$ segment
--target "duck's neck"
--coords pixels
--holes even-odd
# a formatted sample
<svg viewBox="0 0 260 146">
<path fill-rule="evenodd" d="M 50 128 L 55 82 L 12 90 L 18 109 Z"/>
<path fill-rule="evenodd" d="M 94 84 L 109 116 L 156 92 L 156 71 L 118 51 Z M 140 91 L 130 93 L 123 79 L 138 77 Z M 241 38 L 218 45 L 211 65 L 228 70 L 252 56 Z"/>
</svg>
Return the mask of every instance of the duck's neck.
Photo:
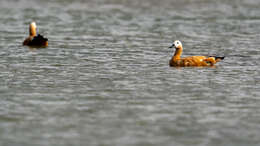
<svg viewBox="0 0 260 146">
<path fill-rule="evenodd" d="M 172 58 L 172 59 L 177 60 L 181 58 L 182 50 L 183 50 L 181 46 L 180 48 L 176 48 L 176 50 L 173 57 Z"/>
<path fill-rule="evenodd" d="M 29 32 L 30 36 L 35 37 L 36 35 L 36 27 L 32 25 L 30 25 L 29 30 Z"/>
</svg>

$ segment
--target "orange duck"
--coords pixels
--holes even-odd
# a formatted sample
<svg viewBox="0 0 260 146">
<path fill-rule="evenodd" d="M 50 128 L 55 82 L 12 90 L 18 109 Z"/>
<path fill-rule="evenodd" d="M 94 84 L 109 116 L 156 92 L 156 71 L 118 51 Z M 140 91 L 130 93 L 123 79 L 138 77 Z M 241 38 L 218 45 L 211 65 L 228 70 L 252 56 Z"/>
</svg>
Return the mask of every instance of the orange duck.
<svg viewBox="0 0 260 146">
<path fill-rule="evenodd" d="M 183 50 L 182 44 L 179 40 L 175 40 L 177 41 L 174 41 L 173 45 L 168 48 L 173 48 L 173 46 L 176 50 L 173 56 L 169 62 L 169 65 L 175 67 L 187 67 L 191 66 L 195 67 L 208 66 L 212 66 L 221 60 L 225 59 L 223 58 L 225 57 L 208 56 L 193 56 L 182 58 L 181 59 L 181 55 Z"/>
<path fill-rule="evenodd" d="M 35 22 L 31 22 L 29 28 L 29 37 L 24 40 L 23 45 L 38 47 L 47 47 L 48 45 L 48 39 L 43 37 L 43 36 L 39 34 L 37 36 L 36 28 L 36 24 Z"/>
</svg>

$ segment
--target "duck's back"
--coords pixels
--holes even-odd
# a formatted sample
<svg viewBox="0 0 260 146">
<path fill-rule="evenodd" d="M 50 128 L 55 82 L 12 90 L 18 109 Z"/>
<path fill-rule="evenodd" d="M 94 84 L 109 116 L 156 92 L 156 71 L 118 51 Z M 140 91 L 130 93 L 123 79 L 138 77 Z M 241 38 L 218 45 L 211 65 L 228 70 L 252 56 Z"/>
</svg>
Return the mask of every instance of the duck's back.
<svg viewBox="0 0 260 146">
<path fill-rule="evenodd" d="M 216 62 L 214 58 L 213 57 L 199 56 L 189 56 L 191 57 L 187 57 L 179 59 L 174 59 L 170 60 L 170 66 L 180 67 L 197 66 L 213 66 Z"/>
<path fill-rule="evenodd" d="M 27 44 L 30 46 L 47 46 L 48 44 L 48 39 L 43 37 L 42 35 L 38 34 L 38 35 L 32 38 L 32 40 Z"/>
</svg>

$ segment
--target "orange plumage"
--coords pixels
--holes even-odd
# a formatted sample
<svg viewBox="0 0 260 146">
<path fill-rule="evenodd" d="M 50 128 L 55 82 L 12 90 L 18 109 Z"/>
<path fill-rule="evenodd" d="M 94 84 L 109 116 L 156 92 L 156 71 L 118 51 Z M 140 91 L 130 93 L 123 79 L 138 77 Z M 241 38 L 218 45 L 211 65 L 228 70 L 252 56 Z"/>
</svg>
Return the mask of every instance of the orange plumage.
<svg viewBox="0 0 260 146">
<path fill-rule="evenodd" d="M 48 39 L 43 37 L 43 36 L 39 34 L 37 36 L 36 27 L 36 23 L 34 22 L 32 22 L 29 27 L 29 37 L 28 37 L 24 40 L 23 45 L 38 47 L 47 47 L 48 45 Z"/>
<path fill-rule="evenodd" d="M 173 46 L 176 50 L 173 56 L 169 62 L 169 65 L 175 67 L 185 67 L 192 66 L 196 67 L 203 66 L 213 66 L 219 61 L 224 59 L 224 57 L 208 56 L 193 56 L 182 58 L 181 57 L 183 49 L 182 45 L 180 41 L 176 40 L 170 48 L 173 48 Z"/>
</svg>

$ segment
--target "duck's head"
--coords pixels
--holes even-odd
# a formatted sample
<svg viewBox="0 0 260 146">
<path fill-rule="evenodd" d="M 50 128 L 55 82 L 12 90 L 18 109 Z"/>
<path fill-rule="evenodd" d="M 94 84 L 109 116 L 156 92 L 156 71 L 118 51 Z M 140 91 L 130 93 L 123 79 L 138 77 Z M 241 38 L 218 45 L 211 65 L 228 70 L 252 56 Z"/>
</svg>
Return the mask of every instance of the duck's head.
<svg viewBox="0 0 260 146">
<path fill-rule="evenodd" d="M 182 44 L 179 40 L 175 40 L 173 44 L 171 44 L 173 45 L 168 48 L 172 48 L 181 49 L 182 48 Z"/>
<path fill-rule="evenodd" d="M 31 22 L 29 28 L 30 36 L 36 36 L 36 23 L 35 22 Z"/>
</svg>

